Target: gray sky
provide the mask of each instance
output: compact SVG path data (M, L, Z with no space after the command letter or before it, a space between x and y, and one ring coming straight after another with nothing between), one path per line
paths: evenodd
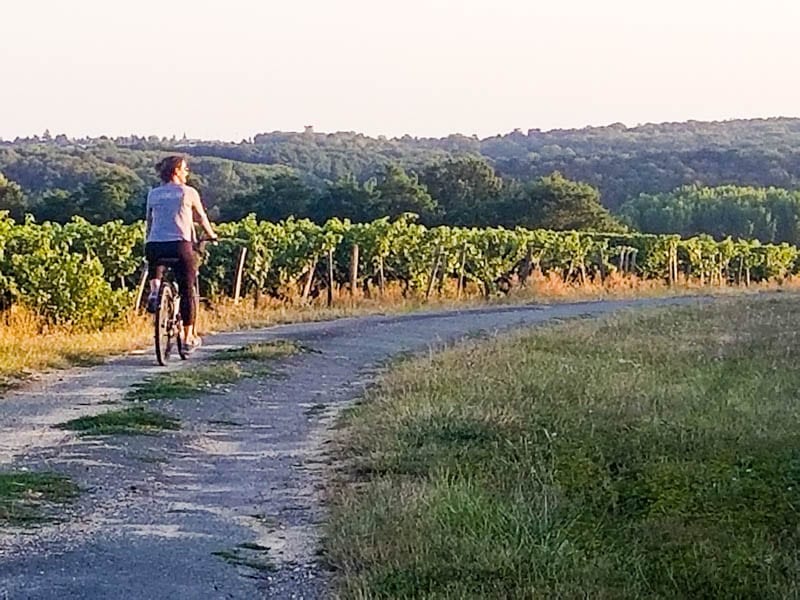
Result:
M267 130L297 131L310 124L318 131L356 131L371 135L443 136L453 132L484 137L508 131L609 124L783 116L800 116L800 2L796 0L649 0L290 0L195 0L184 2L141 0L119 3L107 0L5 0L0 15L0 138L49 132L55 135L173 135L236 141Z

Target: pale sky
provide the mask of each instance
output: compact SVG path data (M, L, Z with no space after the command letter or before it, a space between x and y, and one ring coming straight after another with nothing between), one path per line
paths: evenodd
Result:
M373 136L443 136L454 133L484 137L517 129L576 127L622 122L629 126L650 122L789 116L800 116L800 1L796 0L463 0L193 0L184 2L138 0L122 3L106 0L4 0L0 17L0 135L4 140L48 131L73 136L160 135L237 141L263 131L301 131L306 124L321 132L354 131Z

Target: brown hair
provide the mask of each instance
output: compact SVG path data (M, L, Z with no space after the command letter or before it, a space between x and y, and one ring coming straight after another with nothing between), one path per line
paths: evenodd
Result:
M155 165L155 168L162 182L166 183L170 182L177 169L178 169L182 162L186 160L185 156L179 155L171 155L164 158Z

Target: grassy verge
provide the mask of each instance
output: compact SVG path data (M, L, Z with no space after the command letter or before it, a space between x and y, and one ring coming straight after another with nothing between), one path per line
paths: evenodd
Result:
M326 553L340 575L340 594L346 598L534 598L559 597L628 598L796 598L800 584L800 405L796 400L800 382L800 305L796 296L777 299L737 298L702 307L662 310L598 321L576 321L496 340L472 342L429 359L402 364L343 419L344 432L339 451L346 467L336 472L330 494L332 517L326 533Z
M78 496L78 489L69 478L53 473L16 472L0 472L0 524L20 526L37 524L52 519L54 515L53 509L58 505L68 502Z
M57 426L58 428L77 432L81 435L110 435L121 434L126 435L151 434L166 430L177 430L181 427L178 420L158 412L136 406L123 409L110 411L96 415L77 418L66 422Z

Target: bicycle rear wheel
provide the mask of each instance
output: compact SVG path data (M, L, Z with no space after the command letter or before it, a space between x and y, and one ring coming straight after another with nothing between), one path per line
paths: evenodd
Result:
M175 325L174 321L175 307L175 299L172 287L168 282L162 282L159 291L157 307L154 320L155 326L155 351L157 360L160 365L166 365L168 359L170 355L175 335Z

